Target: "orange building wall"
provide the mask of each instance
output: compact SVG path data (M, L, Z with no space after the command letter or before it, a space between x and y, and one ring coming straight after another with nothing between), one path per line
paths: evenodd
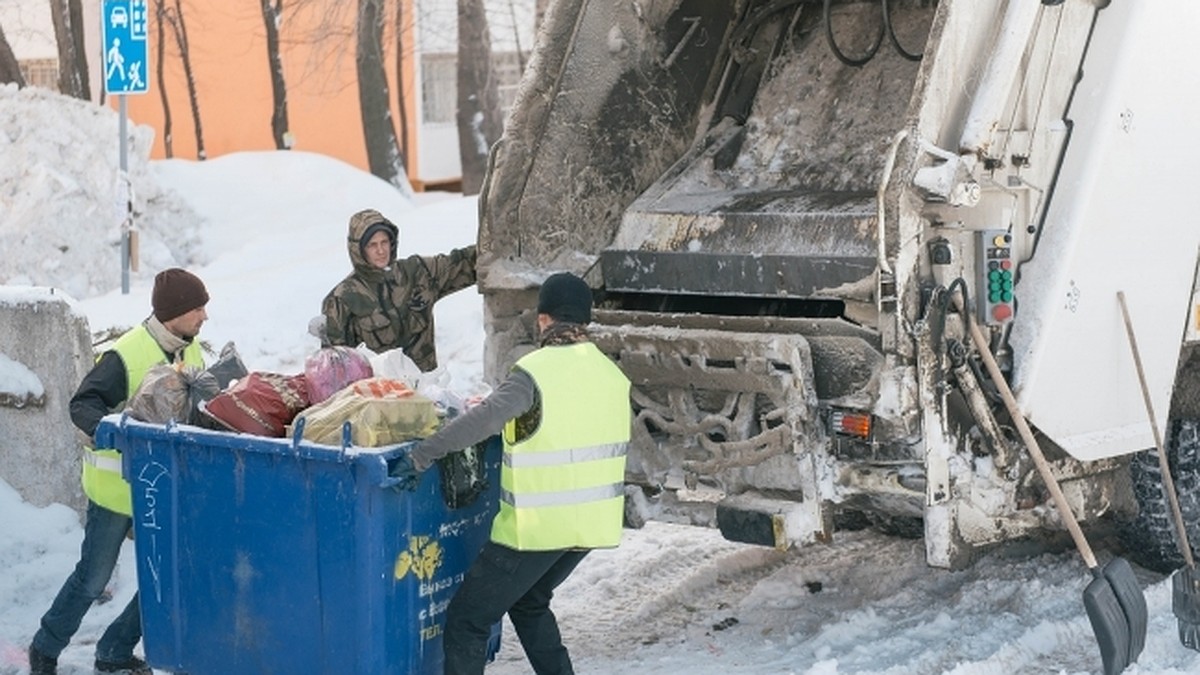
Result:
M236 151L275 149L271 128L272 96L264 25L258 2L210 0L183 4L206 153L209 158ZM360 115L355 64L354 18L357 2L331 0L324 3L307 3L298 10L285 2L279 36L288 98L288 117L294 149L330 155L367 171L368 167ZM157 130L151 157L165 159L163 92L168 96L172 121L173 157L197 160L196 139L183 67L170 26L166 25L163 82L158 79L157 17L150 16L149 93L126 97L129 119ZM394 125L402 143L395 89L395 41L391 30L395 20L388 16L384 44ZM417 100L412 53L406 55L404 66L408 127L415 130ZM410 130L408 156L410 178L419 178L419 167L415 166L417 134ZM406 22L403 41L409 50L414 43L411 22ZM405 16L413 16L411 0L404 0ZM116 97L109 97L109 106L117 107Z

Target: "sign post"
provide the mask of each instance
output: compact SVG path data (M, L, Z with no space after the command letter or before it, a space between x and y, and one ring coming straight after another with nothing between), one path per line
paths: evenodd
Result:
M122 294L129 294L129 272L136 233L132 225L132 189L128 178L127 115L126 95L148 93L148 13L147 0L103 0L101 11L102 41L105 88L108 93L117 96L119 105L119 153L120 185L124 193L117 200L124 202L121 249L122 265Z

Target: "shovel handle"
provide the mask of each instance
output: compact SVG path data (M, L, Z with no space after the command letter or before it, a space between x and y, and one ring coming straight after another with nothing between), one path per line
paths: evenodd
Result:
M1193 568L1194 562L1173 479L1151 399L1135 334L1123 291L1118 291L1117 296L1139 380L1144 402L1152 430L1161 472L1171 508L1178 537L1179 548L1188 566Z
M989 344L977 325L970 311L962 312L973 342L1006 407L1044 482L1049 490L1055 504L1076 546L1089 569L1097 569L1097 560L1073 513L1059 484L1052 471L990 350ZM957 293L953 297L956 308L961 311L961 300Z

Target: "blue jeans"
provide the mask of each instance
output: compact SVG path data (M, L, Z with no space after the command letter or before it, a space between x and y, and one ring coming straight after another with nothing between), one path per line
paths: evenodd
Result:
M563 583L587 554L587 550L517 551L489 541L484 546L448 606L443 642L445 675L482 675L486 664L487 648L491 627L507 613L536 675L573 675L573 667L567 650L563 644L556 619L550 608L553 591Z
M60 590L49 609L41 619L40 628L33 638L32 646L43 654L55 658L62 652L78 629L85 614L104 590L112 575L123 543L132 525L131 517L118 514L89 501L79 562ZM96 645L96 660L117 662L129 659L142 635L138 596L136 592L119 617L110 624Z

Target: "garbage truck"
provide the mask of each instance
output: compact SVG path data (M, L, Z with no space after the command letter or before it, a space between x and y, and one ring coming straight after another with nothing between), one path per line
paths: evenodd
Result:
M635 2L555 0L543 21L534 52L493 152L480 197L479 278L487 327L485 376L497 380L537 338L531 314L539 282L563 269L587 279L598 301L590 335L633 381L634 422L626 480L628 521L658 518L716 526L730 539L785 548L829 540L839 530L867 526L924 539L928 564L960 569L996 543L1064 530L984 359L991 358L1034 434L1074 516L1086 527L1118 533L1128 556L1147 567L1166 570L1179 564L1150 421L1160 427L1192 541L1200 540L1200 297L1197 272L1200 226L1192 200L1200 140L1200 52L1188 46L1200 21L1195 0L639 0ZM1145 371L1140 381L1117 298L1125 296Z

